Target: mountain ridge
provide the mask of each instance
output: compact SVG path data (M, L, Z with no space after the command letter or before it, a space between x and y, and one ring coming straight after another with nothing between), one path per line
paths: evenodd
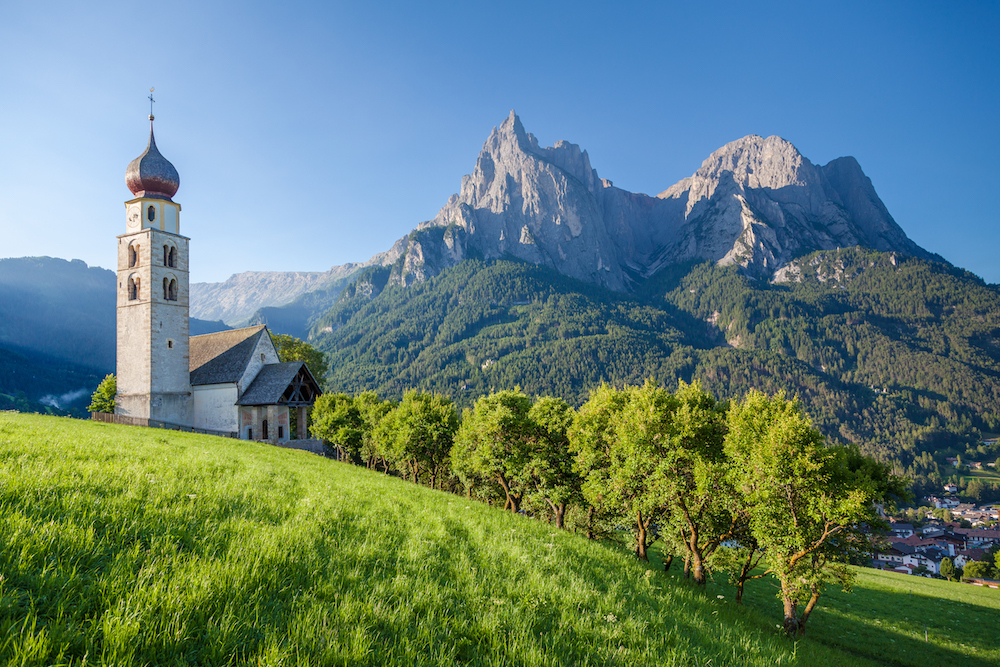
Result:
M847 156L816 166L784 138L749 135L726 144L709 155L695 172L653 196L616 188L611 181L600 177L585 149L563 139L543 148L513 110L485 141L471 173L462 178L460 191L451 196L433 219L418 223L412 232L366 262L346 264L310 274L246 272L221 283L192 285L192 312L200 317L218 317L233 325L250 317L267 320L260 308L279 308L314 290L328 290L338 279L342 285L370 266L394 267L388 284L412 285L470 257L489 259L509 257L553 268L566 275L618 291L631 291L638 283L670 265L693 260L738 265L747 275L768 280L795 258L814 251L861 246L944 262L909 239L885 207L857 160Z

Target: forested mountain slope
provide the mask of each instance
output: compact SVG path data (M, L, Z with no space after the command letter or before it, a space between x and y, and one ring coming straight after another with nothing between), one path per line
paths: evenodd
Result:
M514 261L468 260L426 281L406 288L390 284L391 267L369 268L313 327L314 343L331 356L330 389L355 392L369 389L397 397L410 386L445 393L466 407L483 392L518 386L531 394L554 394L579 405L599 383L632 384L651 377L665 384L698 379L720 398L740 396L751 387L800 395L813 419L830 439L854 443L925 482L937 472L931 454L980 447L981 432L1000 429L1000 291L971 274L934 261L854 248L814 253L792 263L772 284L747 277L736 268L707 263L675 266L642 283L634 294L622 294L564 276L551 269Z

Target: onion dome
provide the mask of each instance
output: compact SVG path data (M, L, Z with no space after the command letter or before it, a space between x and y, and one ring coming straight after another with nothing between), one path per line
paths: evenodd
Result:
M150 114L150 136L146 150L129 164L126 173L126 185L136 197L160 198L170 200L179 188L179 174L173 165L161 155L156 146L152 126L153 116Z

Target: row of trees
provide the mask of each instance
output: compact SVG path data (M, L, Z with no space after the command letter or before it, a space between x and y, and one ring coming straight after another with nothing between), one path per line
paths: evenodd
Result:
M881 523L875 505L906 496L905 484L888 467L860 454L855 447L827 446L796 402L752 390L740 401L721 403L697 384L681 383L673 393L648 381L643 385L619 389L602 385L578 411L559 398L545 396L533 400L520 391L500 391L480 398L460 419L449 398L410 390L397 405L382 400L374 393L323 395L315 405L313 431L331 443L344 459L431 486L477 498L516 513L544 517L565 529L570 512L589 537L607 536L630 526L637 556L648 561L650 546L659 539L666 569L675 557L683 558L685 574L703 586L711 569L731 572L740 601L745 582L770 574L778 580L787 634L801 634L825 586L833 582L849 585L851 574L845 563L872 550L867 533Z

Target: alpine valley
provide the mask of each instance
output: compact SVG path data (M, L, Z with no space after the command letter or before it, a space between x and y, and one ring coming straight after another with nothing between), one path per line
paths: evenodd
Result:
M625 191L598 176L585 150L564 141L542 148L513 112L487 139L472 171L439 213L370 261L312 275L299 291L284 289L285 304L272 300L252 314L242 280L263 295L292 281L288 274L241 274L220 285L193 285L192 316L221 318L228 323L266 322L275 330L306 338L330 357L329 390L351 392L373 390L394 398L410 387L447 394L464 407L486 392L518 386L530 394L553 394L579 405L599 383L632 384L651 378L667 386L696 379L722 399L739 396L752 387L799 396L815 422L831 440L854 443L913 477L918 488L940 485L945 456L958 454L994 458L999 453L983 437L1000 427L1000 290L915 244L894 221L856 160L848 156L816 166L780 137L748 136L721 147L691 176L653 196Z
M998 453L987 435L1000 430L1000 290L913 243L893 219L854 157L816 166L780 137L745 136L718 149L691 175L654 196L629 192L598 176L586 151L565 141L543 148L513 112L487 138L473 169L437 215L370 260L315 273L244 273L221 283L191 285L191 316L230 324L267 323L273 331L304 337L329 356L328 390L350 392L369 390L397 399L408 387L443 393L465 407L486 392L518 386L529 394L557 394L578 406L599 383L634 384L649 378L665 385L697 380L722 399L740 396L751 387L799 396L814 421L831 440L856 444L914 477L918 489L940 484L945 455L994 459Z

